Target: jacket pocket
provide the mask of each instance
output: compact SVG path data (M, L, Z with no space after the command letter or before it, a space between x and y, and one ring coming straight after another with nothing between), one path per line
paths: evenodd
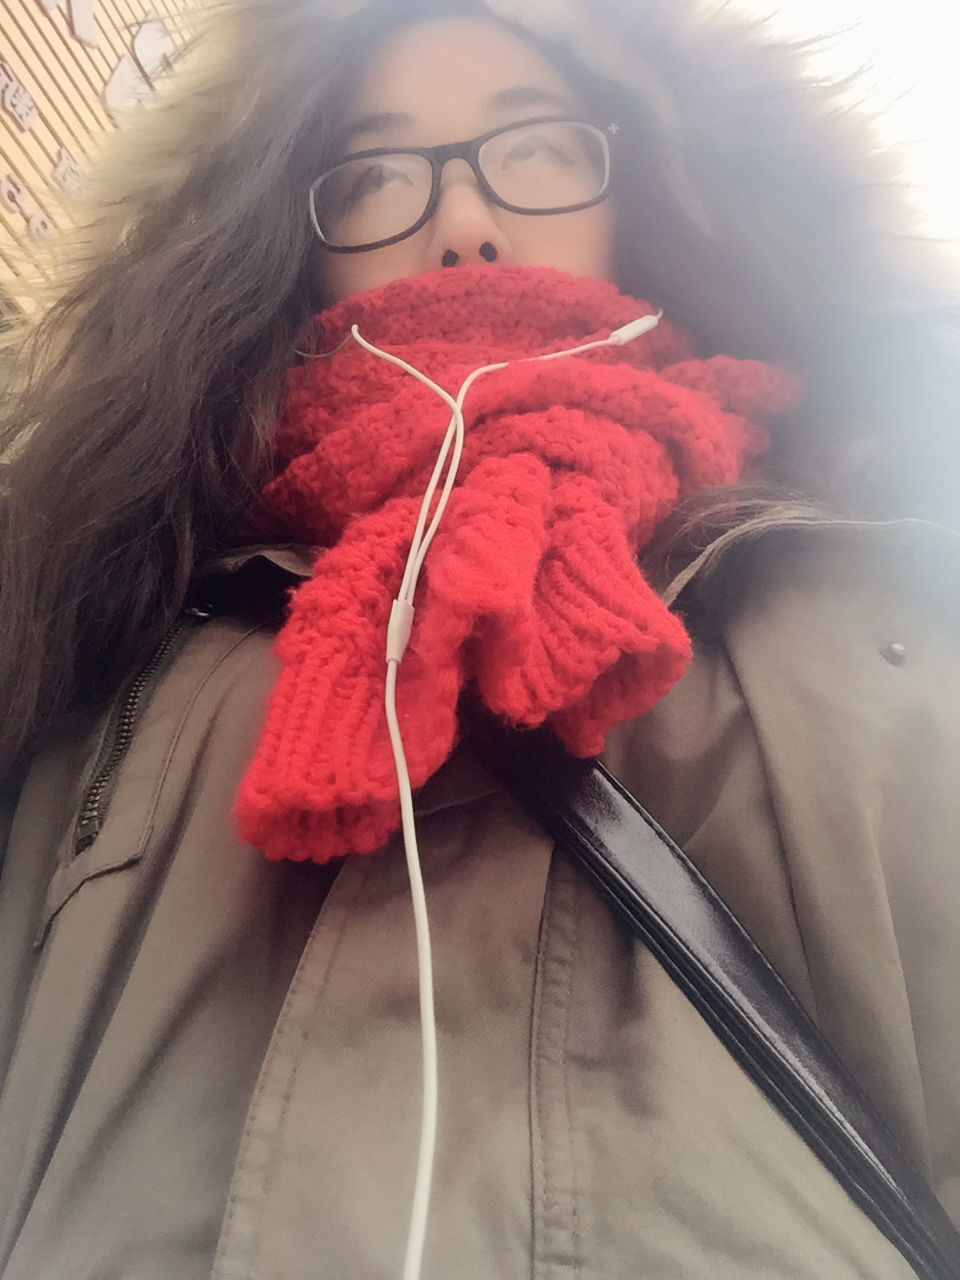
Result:
M43 947L53 922L61 910L87 882L133 867L141 860L149 839L156 802L165 769L160 760L149 761L133 758L123 772L122 804L116 804L104 818L103 829L94 842L77 853L77 818L74 814L57 850L53 873L49 880L34 940L34 950Z
M57 869L50 880L34 942L35 949L42 947L53 920L63 907L83 885L92 879L132 866L138 862L142 856L150 823L144 819L139 836L133 843L119 848L101 840L76 857L71 856L74 848L73 831L60 853Z

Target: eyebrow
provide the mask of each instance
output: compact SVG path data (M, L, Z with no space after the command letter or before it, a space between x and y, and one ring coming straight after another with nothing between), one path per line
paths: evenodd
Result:
M564 111L574 110L574 103L568 96L549 90L530 85L514 85L501 90L484 100L482 110L488 114L501 114L506 111L527 108L547 107ZM374 112L358 118L348 123L339 138L340 146L345 147L348 142L360 135L409 127L416 123L415 117L405 112Z

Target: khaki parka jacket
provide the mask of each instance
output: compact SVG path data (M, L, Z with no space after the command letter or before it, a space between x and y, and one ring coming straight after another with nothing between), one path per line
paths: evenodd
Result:
M50 735L0 810L0 1280L392 1280L400 1274L418 1144L421 1054L413 922L401 846L327 867L271 863L235 838L229 812L276 672L271 626L232 606L187 624L109 716ZM711 573L695 576L679 600L696 637L690 672L649 715L612 733L605 759L718 888L842 1055L958 1222L960 1197L960 541L932 525L901 522L779 530L732 546ZM436 969L440 1073L438 1153L423 1275L431 1280L904 1280L913 1273L774 1110L644 948L629 938L581 874L472 760L468 742L418 796L418 820ZM274 574L279 595L291 581L284 553L260 554L256 591Z

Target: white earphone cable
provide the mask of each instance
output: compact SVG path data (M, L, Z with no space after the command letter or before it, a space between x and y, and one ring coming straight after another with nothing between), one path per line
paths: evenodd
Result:
M570 356L610 345L622 345L657 326L663 311L643 317L617 329L609 337L566 350L479 367L471 372L460 386L456 398L408 362L366 340L354 324L350 334L367 351L403 369L436 393L453 411L420 507L400 589L393 603L386 641L385 713L398 782L402 830L413 905L418 963L423 1063L423 1094L420 1143L411 1216L401 1280L420 1280L435 1153L438 1110L438 1068L435 999L429 921L417 839L412 792L396 705L397 673L410 637L414 613L413 599L427 551L437 531L454 486L462 454L465 431L463 407L468 390L479 377L512 364ZM427 520L445 467L446 473L429 526Z

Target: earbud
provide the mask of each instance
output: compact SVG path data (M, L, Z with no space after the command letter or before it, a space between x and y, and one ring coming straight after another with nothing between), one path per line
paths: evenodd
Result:
M612 332L608 340L611 345L624 345L628 342L650 331L658 325L663 315L662 309L655 314L639 318Z

